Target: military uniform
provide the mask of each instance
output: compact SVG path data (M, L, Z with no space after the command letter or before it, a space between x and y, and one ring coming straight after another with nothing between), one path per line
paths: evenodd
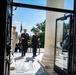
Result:
M40 37L37 35L33 35L32 40L33 52L33 57L36 56L37 49L38 45L39 45L38 40Z
M18 33L13 31L11 33L11 48L13 52L13 54L14 54L16 43L18 40Z
M64 40L62 44L62 52L68 51L69 41L69 33L67 33L64 38Z
M22 42L22 56L25 56L26 51L27 53L28 46L29 34L25 33L23 33L21 34Z

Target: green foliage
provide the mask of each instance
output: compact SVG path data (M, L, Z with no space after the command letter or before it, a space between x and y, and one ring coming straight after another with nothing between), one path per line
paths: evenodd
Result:
M67 34L66 33L67 28L69 28L69 24L64 22L63 25L63 35Z
M39 36L40 36L40 42L39 40L40 46L40 47L44 48L44 44L45 36L45 29L46 19L45 21L41 23L37 23L35 28L34 26L31 30L31 31L35 31L36 30L37 31Z
M32 36L29 36L30 40L29 39L29 44L32 45Z

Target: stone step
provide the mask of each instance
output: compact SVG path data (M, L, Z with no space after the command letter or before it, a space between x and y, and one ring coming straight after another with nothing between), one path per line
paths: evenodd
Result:
M46 75L58 75L54 70L49 68L49 67L45 65L39 60L38 61L39 65L40 64L44 71L45 71Z

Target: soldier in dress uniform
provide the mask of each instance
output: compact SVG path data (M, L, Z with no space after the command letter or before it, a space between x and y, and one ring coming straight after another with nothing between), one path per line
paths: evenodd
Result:
M38 42L40 39L41 38L37 35L37 31L34 31L34 35L32 36L32 40L33 52L33 57L35 57L36 56L37 48L39 44Z
M11 34L11 44L10 57L10 69L14 69L13 70L15 69L15 65L14 56L15 47L18 40L18 33L16 31L16 27L14 26L10 29L12 29Z
M27 32L26 34L27 30L28 29L24 29L24 33L21 34L21 38L22 48L22 56L25 56L26 51L27 53L28 45L28 41L30 40L29 35Z
M14 26L12 27L11 38L11 48L13 52L14 55L14 53L16 44L18 41L18 32L16 31L16 27Z

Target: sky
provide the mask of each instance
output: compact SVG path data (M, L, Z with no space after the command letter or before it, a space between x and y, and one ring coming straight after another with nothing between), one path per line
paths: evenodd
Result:
M20 36L20 28L22 23L22 25L23 29L27 29L27 33L29 33L29 35L33 35L33 31L32 33L31 30L34 26L35 27L36 24L39 23L44 22L42 21L46 20L46 11L44 10L33 9L27 8L22 8L18 7L16 8L18 9L14 10L15 6L13 9L13 15L14 13L12 20L12 25L15 26L16 26L16 30ZM22 3L31 4L35 5L46 6L47 0L12 0L15 2ZM73 9L73 0L64 0L64 9Z

